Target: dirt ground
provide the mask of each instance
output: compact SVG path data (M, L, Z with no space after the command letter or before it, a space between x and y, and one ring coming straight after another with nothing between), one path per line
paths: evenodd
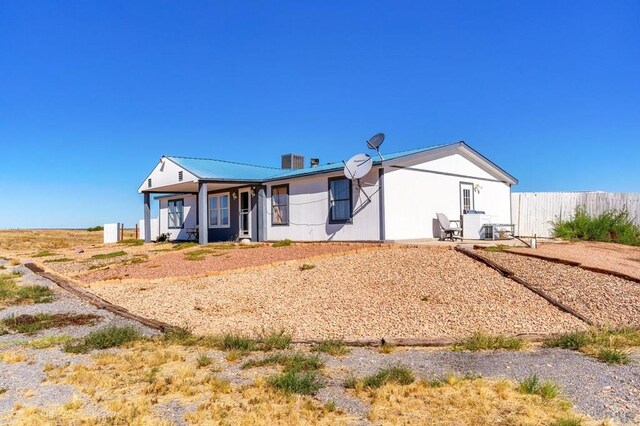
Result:
M565 243L554 243L542 244L535 250L528 248L509 248L508 251L527 253L531 253L536 255L562 259L580 263L586 266L614 271L633 277L640 279L640 247L629 246L618 244L598 242L569 242Z
M113 265L108 269L90 270L75 276L78 280L84 283L114 279L152 279L172 277L183 277L205 275L212 272L255 267L280 262L310 258L352 251L358 249L366 249L370 245L356 244L323 244L297 243L289 246L275 247L269 244L244 245L224 244L212 244L184 250L153 253L153 244L145 252L148 257L137 263L130 263L125 260ZM194 260L189 256L197 253L203 253Z
M179 325L187 325L200 334L214 334L228 331L253 334L263 328L284 328L292 332L295 338L317 338L448 337L466 335L478 331L493 333L547 333L580 329L585 325L575 318L558 310L543 299L487 267L449 248L426 247L387 249L322 259L317 261L301 261L264 269L192 279L161 279L143 282L91 283L91 290L112 303L123 306L135 313Z

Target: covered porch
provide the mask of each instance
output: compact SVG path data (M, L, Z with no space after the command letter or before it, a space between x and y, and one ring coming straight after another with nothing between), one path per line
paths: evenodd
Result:
M264 234L260 225L264 210L265 188L256 182L193 181L161 186L154 186L140 191L143 195L144 211L142 227L145 243L153 240L152 224L158 228L154 233L167 235L170 241L196 241L200 244L221 241L264 241ZM151 198L155 194L154 199L158 201L158 219L151 218Z

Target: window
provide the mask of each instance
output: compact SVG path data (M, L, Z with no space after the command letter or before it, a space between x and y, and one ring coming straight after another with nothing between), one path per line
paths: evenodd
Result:
M289 189L288 185L272 186L272 225L289 225Z
M170 229L175 228L182 228L184 223L184 202L182 198L177 200L168 200L168 226Z
M352 213L352 202L351 198L352 194L351 180L344 178L333 178L329 180L330 221L330 223L342 223L351 221Z
M227 228L230 226L229 219L229 193L224 194L214 195L209 196L209 227L216 228Z

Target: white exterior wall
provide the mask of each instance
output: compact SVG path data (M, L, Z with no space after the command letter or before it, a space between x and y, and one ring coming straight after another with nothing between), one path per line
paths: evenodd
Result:
M120 223L112 223L110 224L104 224L103 228L103 241L105 244L112 243L118 243L121 239L121 231L124 225Z
M492 222L511 223L510 200L510 188L508 184L494 181L494 177L459 154L449 156L413 165L401 164L406 168L385 167L384 181L385 231L385 240L396 240L430 238L438 238L439 229L435 221L437 212L445 213L451 220L460 218L461 211L460 194L460 182L479 184L481 189L474 191L474 210L484 210L487 215L492 215ZM462 177L422 172L418 170L427 170L467 176Z
M159 218L152 218L150 221L150 229L151 227L150 237L151 241L155 241L159 234ZM144 219L139 220L139 239L145 239L144 224Z
M159 199L159 233L169 233L170 235L169 240L187 240L187 228L197 228L197 208L196 201L197 197L195 195L186 194L169 197ZM180 229L168 228L168 200L184 199L184 226Z
M364 241L380 239L379 220L379 194L375 193L371 198L371 202L367 203L367 198L354 184L352 197L354 214L351 224L329 224L329 200L328 179L332 177L342 177L343 173L331 173L296 179L285 182L275 182L267 184L266 213L266 239L272 241L286 239L301 241ZM271 226L271 187L283 183L289 183L289 226ZM368 194L372 194L378 189L378 168L373 170L361 180L375 186L365 186L363 190ZM358 212L357 210L363 203L367 204Z

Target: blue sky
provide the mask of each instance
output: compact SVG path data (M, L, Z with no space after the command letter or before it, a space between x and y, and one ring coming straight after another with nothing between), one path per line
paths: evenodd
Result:
M135 191L162 154L207 157L277 166L281 153L294 152L320 157L323 162L341 160L364 150L364 139L380 130L388 134L383 150L389 152L464 140L521 180L515 191L596 190L640 193L640 1L567 1L317 2L33 1L0 2L0 188L4 201L0 214L0 228L35 227L82 227L120 220L131 227L142 214L142 199Z

